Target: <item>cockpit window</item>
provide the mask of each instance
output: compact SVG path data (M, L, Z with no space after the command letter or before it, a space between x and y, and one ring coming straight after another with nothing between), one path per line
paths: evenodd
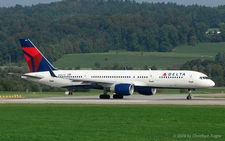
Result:
M201 76L200 79L209 79L209 78L205 76Z

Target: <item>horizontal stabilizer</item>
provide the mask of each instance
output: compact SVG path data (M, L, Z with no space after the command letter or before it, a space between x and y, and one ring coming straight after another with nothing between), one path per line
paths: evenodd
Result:
M42 76L38 76L28 75L25 74L20 77L22 78L29 78L38 79L42 79L43 77Z

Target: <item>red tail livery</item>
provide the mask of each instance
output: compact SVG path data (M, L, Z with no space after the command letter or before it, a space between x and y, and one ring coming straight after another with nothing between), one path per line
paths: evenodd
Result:
M34 72L49 71L49 68L51 68L51 70L55 70L57 69L52 66L52 65L43 55L35 46L29 39L20 39L20 44L21 42L22 49L24 53L24 56L29 67L30 71L30 72Z

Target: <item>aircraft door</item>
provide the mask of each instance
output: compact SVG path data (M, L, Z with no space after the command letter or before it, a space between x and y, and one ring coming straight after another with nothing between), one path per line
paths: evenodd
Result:
M149 78L149 82L154 82L154 75L152 74L150 74Z
M189 83L193 83L193 75L190 75L189 82Z

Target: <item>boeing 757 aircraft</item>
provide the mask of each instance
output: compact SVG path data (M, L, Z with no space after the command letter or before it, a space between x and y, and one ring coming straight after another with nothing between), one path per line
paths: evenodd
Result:
M152 95L156 94L157 88L172 88L176 89L185 88L189 91L187 99L192 99L191 92L197 88L206 88L213 87L215 84L208 76L200 72L193 71L187 70L60 70L55 68L44 56L35 46L29 39L20 39L20 41L26 62L27 62L30 72L22 75L21 77L26 80L48 85L51 86L63 88L75 89L79 87L86 88L95 89L99 89L103 90L103 94L99 95L100 99L110 99L108 92L114 92L113 99L121 99L125 96L133 95L134 90L140 94L145 95Z

